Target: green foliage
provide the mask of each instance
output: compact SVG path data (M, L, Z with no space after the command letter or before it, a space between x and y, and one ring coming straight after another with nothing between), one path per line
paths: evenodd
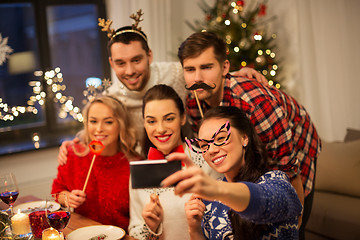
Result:
M1 237L5 236L6 232L5 233L6 229L6 226L10 225L10 220L9 216L6 212L0 211L0 237Z
M223 37L227 44L228 48L228 58L231 64L231 71L237 70L245 66L253 68L262 73L267 79L275 84L280 82L277 76L279 70L275 52L272 50L276 48L275 40L277 35L268 33L268 23L275 19L276 17L266 18L266 1L239 1L217 0L214 6L211 6L203 0L199 4L206 17L202 20L196 20L193 24L186 22L194 31L198 32L204 30L214 32ZM276 86L280 89L280 84ZM249 4L248 7L244 5Z

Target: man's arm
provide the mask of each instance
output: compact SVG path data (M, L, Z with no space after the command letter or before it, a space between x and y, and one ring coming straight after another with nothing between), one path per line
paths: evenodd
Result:
M263 74L259 73L259 72L252 68L246 67L244 67L237 71L231 73L231 75L235 76L246 77L250 79L255 79L259 82L267 86L268 85L268 81Z
M72 141L63 141L60 147L59 146L58 162L60 166L65 165L67 161L67 157L68 153L67 148L69 145L78 143L80 142L79 138L75 137Z
M281 170L287 173L291 180L291 183L295 189L302 205L304 206L304 191L300 173L300 162L296 159L295 154L291 130L283 108L274 102L268 101L263 101L258 104L252 115L251 119L255 127L256 132L257 132L262 140L266 145L270 156L273 161L271 167ZM299 220L299 227L302 220L300 215Z

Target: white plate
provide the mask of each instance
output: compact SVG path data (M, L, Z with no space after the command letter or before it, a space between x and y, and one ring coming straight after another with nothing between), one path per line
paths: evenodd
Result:
M93 225L95 226L84 227L77 229L73 231L69 234L66 237L67 240L88 240L92 238L92 237L103 236L107 235L107 237L103 239L108 240L117 240L123 238L125 235L125 231L121 228L115 226L107 225Z
M30 213L34 211L46 210L45 209L46 205L46 201L31 201L33 202L29 202L17 205L18 206L14 206L13 211L14 209L14 213L17 213L19 208L22 213ZM61 207L59 203L53 201L51 204L53 204L52 205L49 210L52 211L58 210Z

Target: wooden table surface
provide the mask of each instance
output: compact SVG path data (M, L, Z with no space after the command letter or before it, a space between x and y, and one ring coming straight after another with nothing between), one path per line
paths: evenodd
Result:
M70 220L67 226L62 232L66 235L65 236L71 232L79 228L84 227L96 225L100 225L102 224L98 222L81 215L77 213L72 212L71 215ZM32 195L28 195L28 196L19 197L16 201L14 205L15 206L24 203L28 202L42 200ZM136 239L132 237L127 234L126 234L124 238L121 239L126 240L134 240ZM7 205L1 202L0 203L0 209L7 209L8 207Z

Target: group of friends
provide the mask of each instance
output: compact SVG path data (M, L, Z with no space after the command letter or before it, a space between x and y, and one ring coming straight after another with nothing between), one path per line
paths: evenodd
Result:
M180 45L178 52L179 62L152 62L153 55L144 32L131 26L126 26L115 31L109 36L108 49L110 65L118 78L103 96L99 96L87 104L83 110L84 128L73 141L66 141L60 146L58 173L53 182L52 193L63 192L68 194L70 206L77 212L101 223L115 225L127 230L129 235L138 239L304 239L304 227L311 211L314 188L316 161L321 149L321 141L307 112L295 99L279 90L264 83L264 77L254 69L244 68L232 74L229 73L230 63L226 57L226 43L213 32L201 32L192 34ZM164 179L160 188L132 189L130 179L129 161L148 159L148 153L154 151L169 161L182 161L183 169ZM82 190L93 155L86 147L93 140L101 141L105 147L100 156L97 156L85 191Z

